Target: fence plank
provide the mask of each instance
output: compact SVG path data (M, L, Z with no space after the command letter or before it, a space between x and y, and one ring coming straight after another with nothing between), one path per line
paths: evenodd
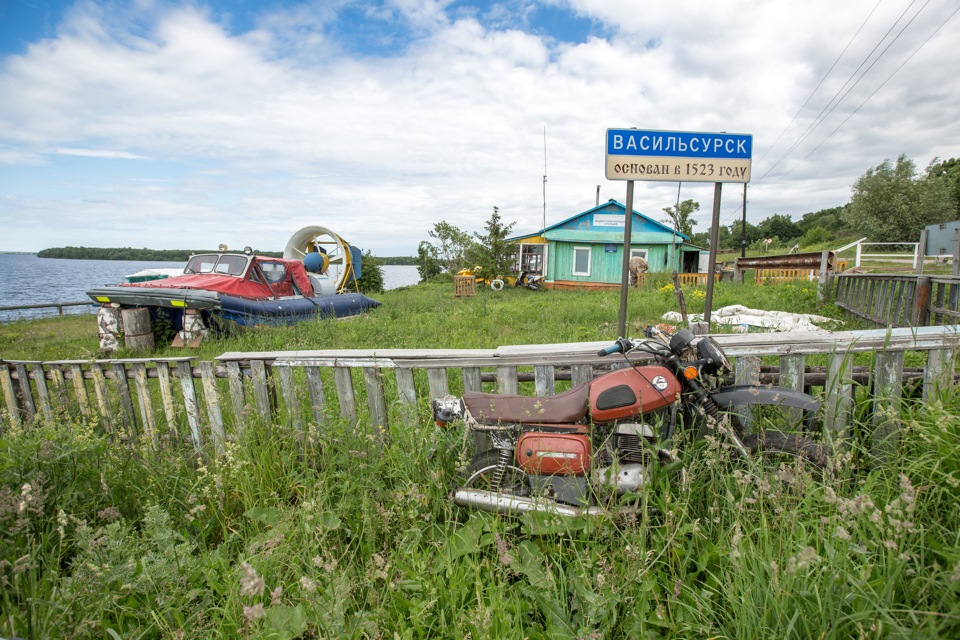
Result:
M553 365L536 365L534 368L535 384L535 394L540 397L554 395L555 391L555 371Z
M294 372L292 367L286 366L275 367L279 379L281 392L286 410L287 418L286 422L288 428L292 428L298 433L303 433L303 425L299 402L297 398L294 380Z
M9 421L12 428L16 429L22 426L19 404L14 388L12 379L9 368L6 364L0 364L0 386L2 389Z
M428 386L431 399L441 398L450 395L446 368L439 368L431 367L427 369Z
M498 393L505 394L519 394L519 387L517 370L515 366L497 366L497 377Z
M226 437L215 372L215 364L211 361L200 361L199 366L201 379L214 448L218 455L222 455L225 450L225 443Z
M481 371L479 367L465 367L462 371L462 375L464 387L464 391L469 391L482 392L482 382Z
M593 378L593 366L589 364L576 364L571 366L571 382L572 386L590 382Z
M258 415L262 425L267 426L272 422L271 398L267 372L264 360L257 359L250 362L254 401Z
M780 357L780 369L779 382L780 386L799 392L804 392L805 385L804 381L805 357L803 354L791 354ZM803 417L803 413L801 409L793 408L789 410L790 419L795 423L799 423Z
M759 384L760 374L760 358L755 356L741 356L736 358L734 365L735 384L741 384L754 385ZM752 432L755 419L754 413L752 408L747 408L745 414L739 417L744 428L748 433Z
M114 418L109 399L109 395L102 366L98 363L91 363L90 370L95 394L101 421L108 433L114 433Z
M923 388L923 399L925 403L937 399L942 399L944 392L953 386L954 356L954 349L934 349L927 352L927 362L924 369Z
M317 425L321 425L325 423L326 419L326 404L321 373L321 368L316 366L306 366L305 371L307 382L308 390L314 421Z
M403 406L410 407L416 407L417 403L417 396L413 368L399 367L395 369L395 376L398 392L398 399Z
M74 392L82 415L88 420L92 417L89 401L89 396L87 391L83 369L80 364L73 363L69 365Z
M234 416L235 428L239 434L243 430L244 424L245 408L243 382L242 372L238 361L228 361L225 365L226 375L228 382L228 387L232 412Z
M380 369L373 367L365 367L363 370L367 396L368 407L375 435L379 437L385 436L389 429L385 392Z
M168 430L168 438L171 436L174 442L179 442L179 428L175 405L175 398L171 381L170 367L168 362L158 361L156 364L157 375L161 399Z
M25 363L16 363L14 366L17 376L17 384L19 391L19 395L25 417L25 422L32 423L36 420L36 407L29 381L29 375L27 371Z
M70 405L69 395L67 391L66 379L61 365L54 363L49 365L51 381L51 385L53 389L53 393L56 398L57 403L61 412L67 412Z
M852 355L849 351L839 352L833 354L828 362L824 399L824 427L827 435L833 439L837 439L846 435L847 428L853 405L853 372Z
M148 377L146 365L142 362L132 363L132 369L134 384L141 416L141 423L148 441L151 447L156 448L158 444L156 425L150 391L148 384Z
M31 366L33 374L33 378L37 391L37 399L40 406L40 409L46 423L53 424L54 416L49 390L46 381L46 374L42 363L36 363Z
M876 356L876 362L874 370L874 412L873 417L874 431L871 446L873 454L881 460L888 460L895 454L899 438L899 422L900 400L902 396L902 378L904 359L904 351L879 351Z
M337 392L341 416L345 419L352 421L356 419L356 413L355 396L352 375L352 370L348 367L338 366L334 368L335 385Z
M128 443L132 446L138 436L137 422L128 380L126 366L121 362L114 362L110 368L111 377L113 378L120 402L120 407L121 419L128 439Z
M184 401L184 405L190 430L195 453L200 454L202 450L203 442L200 429L199 414L199 408L193 379L192 366L188 361L181 361L177 363L177 374L180 380Z

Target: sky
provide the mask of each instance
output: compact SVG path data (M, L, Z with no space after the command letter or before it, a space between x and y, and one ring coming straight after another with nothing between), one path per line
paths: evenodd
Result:
M643 0L339 0L81 1L0 0L0 251L31 251L60 246L208 249L220 245L280 251L297 228L319 224L377 256L414 255L439 221L481 235L495 207L516 236L535 232L611 199L626 202L626 182L605 179L605 132L611 128L751 134L754 152L745 214L755 224L776 213L801 219L802 214L848 203L855 179L885 161L908 155L921 173L932 160L960 156L960 4L955 0L747 0L650 2ZM635 209L659 221L678 198L698 201L695 233L710 228L714 184L646 181L635 183ZM742 218L743 186L730 182L722 186L721 225Z

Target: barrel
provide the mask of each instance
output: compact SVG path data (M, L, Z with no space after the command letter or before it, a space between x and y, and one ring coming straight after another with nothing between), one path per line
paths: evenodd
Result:
M125 346L129 349L136 351L152 351L155 347L149 308L131 308L122 310L121 314Z

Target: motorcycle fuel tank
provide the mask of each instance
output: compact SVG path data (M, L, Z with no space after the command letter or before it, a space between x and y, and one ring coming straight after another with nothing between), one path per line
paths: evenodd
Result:
M682 389L680 383L670 370L660 365L650 365L636 368L623 369L600 376L592 381L589 389L591 418L595 422L605 422L643 414L668 406L677 400Z
M521 435L516 446L516 457L518 465L527 473L546 475L585 475L589 469L591 450L590 438L585 434L556 434L537 432L528 432Z

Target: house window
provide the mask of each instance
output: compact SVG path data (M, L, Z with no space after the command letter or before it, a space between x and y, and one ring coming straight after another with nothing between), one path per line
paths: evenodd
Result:
M639 249L631 248L630 253L631 258L635 257L639 257L648 262L648 249Z
M572 275L577 276L590 276L591 252L591 247L573 247L573 268Z

